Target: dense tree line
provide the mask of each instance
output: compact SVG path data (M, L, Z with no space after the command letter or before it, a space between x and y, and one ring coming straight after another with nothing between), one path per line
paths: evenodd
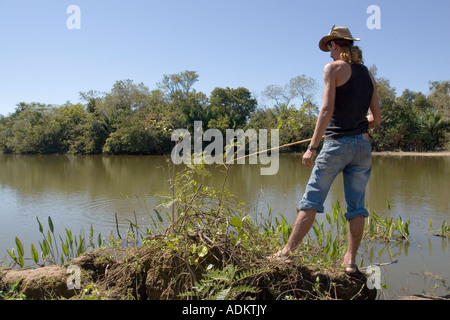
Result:
M79 93L84 104L47 105L40 103L19 103L14 113L7 116L0 116L0 149L5 153L141 154L156 154L169 153L174 145L171 136L172 131L179 128L193 129L194 120L202 121L204 130L214 128L224 131L229 129L280 129L280 144L311 138L319 108L313 100L319 85L314 80L304 75L293 78L285 86L269 85L262 93L263 103L259 103L247 88L215 88L209 96L194 89L194 85L198 80L198 74L193 71L185 71L177 74L165 75L153 91L142 83L137 84L130 80L117 81L108 93L92 91ZM375 150L438 150L446 147L449 129L449 117L450 81L430 82L430 95L405 90L399 98L387 79L377 78L383 123L372 132ZM283 151L302 151L306 147L299 144ZM376 68L372 66L372 72L376 75Z
M415 92L405 89L401 96L396 96L396 92L395 88L391 87L389 80L376 77L378 89L378 93L382 115L382 121L381 125L374 129L372 133L374 149L378 151L389 151L393 150L414 151L432 151L448 149L448 143L450 124L450 81L430 82L430 94L427 96L420 92ZM376 66L371 67L372 73L376 76Z

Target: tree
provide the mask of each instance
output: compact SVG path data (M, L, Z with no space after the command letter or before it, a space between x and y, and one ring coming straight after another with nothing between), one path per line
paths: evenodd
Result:
M396 89L390 86L390 81L387 79L378 77L376 66L372 66L370 69L374 77L377 84L377 93L379 100L382 120L380 125L375 128L372 132L372 144L375 150L387 150L398 149L403 137L397 126L399 118L404 111L397 108L396 103Z
M189 130L193 129L194 121L202 121L203 125L203 129L206 129L210 116L208 106L208 98L204 93L195 91L192 86L198 81L199 75L194 71L187 70L176 74L166 75L165 74L162 81L158 83L159 90L163 93L165 101L169 104L165 106L170 109L174 117L176 117L180 127L185 127Z
M142 110L134 112L130 112L127 116L121 117L116 126L116 130L110 134L105 143L102 150L104 153L119 154L160 154L168 150L171 142L170 137L171 133L171 129L167 127L165 122L160 118L157 120L153 118L146 118L147 110Z
M87 114L84 109L84 106L80 104L73 105L69 103L58 108L54 109L53 115L51 121L49 121L49 130L44 131L47 137L52 143L43 144L43 153L65 153L73 150L73 145L80 133L81 128L83 128L83 124L86 122Z
M425 150L433 150L440 149L445 146L446 140L446 136L449 131L450 127L450 122L444 118L445 117L441 114L433 111L430 109L423 114L422 120L419 125L420 129L421 140L424 141Z
M14 113L10 117L10 126L7 131L6 136L6 140L4 143L6 151L14 153L42 153L42 147L48 139L48 138L44 130L47 129L51 130L53 128L49 124L51 117L52 110L55 106L38 103L31 102L33 103L19 103Z
M287 85L283 86L275 85L268 85L262 93L263 96L273 101L275 107L281 107L283 104L286 108L290 105L291 101L294 97L290 91Z
M434 82L429 82L430 86L430 90L431 92L428 97L428 100L433 109L434 110L443 114L444 117L448 120L450 117L450 81L432 81Z
M128 79L126 80L116 81L112 89L105 97L105 103L112 111L114 113L120 112L122 110L128 111L129 110L136 110L144 108L148 105L148 97L150 93L148 87L142 83L134 84L132 80Z
M185 127L189 130L193 129L194 121L202 121L203 129L206 130L209 122L211 118L211 113L208 107L209 98L206 95L200 92L198 93L194 91L194 92L189 93L188 98L184 101L179 103L182 105L179 108L184 116L183 121Z
M142 83L136 84L131 80L116 81L110 92L87 91L79 95L86 104L66 104L58 106L32 102L21 102L17 104L15 112L5 117L0 116L0 151L10 153L77 153L84 154L101 153L160 154L172 150L171 132L179 128L186 128L192 131L194 121L202 121L203 129L216 128L225 133L225 129L279 129L279 143L284 144L312 137L316 119L317 107L313 100L317 85L314 80L304 75L292 78L285 86L270 85L266 87L262 95L273 104L257 110L257 102L247 88L214 88L209 97L193 88L198 79L196 71L185 71L176 74L165 75L157 88L151 91ZM389 80L378 77L376 67L372 65L371 70L377 82L383 123L372 131L372 143L375 150L438 150L445 147L449 137L449 125L450 81L430 81L430 92L428 96L407 89L397 98L395 88L391 87ZM300 145L283 150L302 151L304 147Z
M306 108L310 111L318 111L313 103L314 94L318 87L317 82L312 78L303 75L292 78L287 84L283 86L275 85L268 85L263 92L262 95L270 100L274 101L274 106L279 107L283 105L286 107L290 107L292 101L297 98L301 99L301 106ZM315 108L310 109L313 105Z
M87 92L79 92L80 99L86 102L87 102L86 109L87 113L92 113L96 111L96 106L98 102L96 101L103 99L103 98L105 94L94 90L91 90Z
M225 132L226 129L235 129L244 128L252 112L256 111L257 102L248 89L241 87L234 89L228 88L220 88L216 87L211 93L209 106L211 118L208 123L208 128L215 128Z
M174 100L179 99L187 100L192 87L198 80L199 76L195 71L190 71L186 70L186 71L180 73L168 75L164 75L162 81L158 83L158 87L163 91L170 100Z
M388 81L378 81L379 94L381 97L382 124L373 131L373 143L375 148L379 150L389 150L396 149L422 151L439 149L445 145L446 137L448 130L448 123L439 111L436 111L437 107L433 105L433 101L420 92L414 92L405 88L401 96L393 99L395 90L388 86Z
M288 83L283 86L274 85L270 85L266 87L262 94L266 98L273 102L273 106L267 110L268 118L273 119L270 121L275 121L273 128L279 129L279 138L280 144L285 144L309 138L313 135L318 109L317 105L313 101L315 93L318 87L317 82L313 79L304 75L291 78ZM304 146L294 146L284 150L295 151L304 150ZM295 99L299 99L300 108L296 107L293 103ZM264 123L260 119L258 123Z
M293 97L301 98L302 102L302 106L313 100L315 92L318 87L316 80L312 78L308 77L307 78L304 74L293 78L289 82L288 87L290 92Z

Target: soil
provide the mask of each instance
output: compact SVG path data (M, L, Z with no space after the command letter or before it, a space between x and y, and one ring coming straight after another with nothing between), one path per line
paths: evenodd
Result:
M91 298L106 299L169 300L180 299L179 293L187 292L189 288L186 284L191 275L187 272L182 272L187 263L169 251L157 252L154 248L142 247L127 250L118 254L101 249L87 253L71 261L69 265L61 266L49 266L26 270L0 270L0 290L6 291L15 281L22 279L18 288L18 293L24 293L28 299L59 299L63 298L78 299L87 299ZM302 265L289 265L265 259L261 259L259 267L265 269L246 280L246 284L257 288L258 292L240 296L236 299L250 297L263 300L286 299L375 299L377 294L376 289L370 290L366 286L367 278L363 275L359 278L349 277L340 270L323 272L319 270L314 270ZM66 283L69 276L66 269L70 265L79 266L81 271L81 288L69 290ZM192 273L200 277L200 271L191 266ZM205 263L210 263L214 258L205 256Z

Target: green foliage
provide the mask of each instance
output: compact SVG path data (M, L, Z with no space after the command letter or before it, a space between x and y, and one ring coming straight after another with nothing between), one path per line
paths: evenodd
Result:
M106 140L103 146L102 151L109 154L119 154L123 153L130 154L156 154L166 150L170 140L170 131L165 128L161 128L161 124L156 124L152 123L146 125L143 112L136 112L128 116L124 116L113 126L114 130Z
M385 241L400 240L409 240L409 229L410 221L403 221L401 217L397 219L386 217L383 219L374 212L369 216L366 226L365 236L372 239L376 239Z
M2 290L0 290L0 300L23 300L27 299L26 295L17 291L19 291L19 287L23 279L24 278L19 278L9 286L6 289L6 291Z
M19 238L16 237L15 240L16 245L17 249L17 253L18 255L16 257L16 251L13 247L11 250L7 250L7 251L9 255L15 263L16 263L21 267L25 266L24 265L24 251L23 246Z
M254 277L266 271L262 269L252 269L240 272L239 268L232 264L228 264L221 270L214 269L212 265L208 266L206 272L203 276L200 281L196 282L191 291L186 292L179 295L181 297L191 297L203 300L234 300L245 294L252 293L256 293L260 291L259 289L244 283L246 279Z
M263 110L257 110L250 119L248 126L255 129L279 129L279 144L281 145L285 144L310 138L313 135L316 121L316 116L311 111L309 107L312 104L308 103L304 108L298 109L293 106L288 107L287 105L283 104L279 106L277 105L269 109ZM306 150L306 145L296 145L283 149L284 152L302 151Z
M302 75L291 79L285 86L271 85L267 86L263 92L263 96L273 104L273 106L257 110L250 119L249 126L258 129L279 129L279 142L281 145L310 138L313 135L318 111L317 105L313 102L314 94L319 86L314 79ZM306 150L306 146L302 145L297 145L286 148L282 151L302 151ZM297 99L300 103L298 107L294 103Z
M450 218L447 222L447 220L444 220L439 229L433 230L433 234L436 236L439 236L445 238L450 238ZM432 222L430 218L429 223L428 233L430 231L432 227Z
M320 221L316 220L312 227L312 232L308 236L307 242L303 244L301 250L304 257L308 256L307 262L323 265L324 267L332 265L342 260L346 250L348 227L348 223L345 218L344 212L340 206L339 200L331 206L333 207L331 214L325 212L325 218ZM363 236L363 240L375 241L379 243L388 243L393 241L401 246L409 241L409 231L410 221L403 221L402 218L386 217L382 218L374 212L371 212L368 219L366 221Z
M269 105L259 105L249 90L243 87L233 88L215 88L209 96L193 88L199 77L196 72L187 70L176 74L165 75L154 91L142 83L137 84L129 79L117 81L109 92L80 92L80 97L86 104L73 104L69 102L60 106L20 102L13 114L0 118L0 150L6 153L63 153L86 154L106 153L111 154L161 154L169 152L172 148L171 134L174 129L185 128L192 131L194 121L203 121L203 130L214 128L224 131L228 129L279 129L280 145L310 138L314 130L318 108L314 98L318 86L315 80L305 75L295 77L283 86L268 85L262 93L263 101ZM372 131L374 150L413 150L418 151L439 150L445 148L449 137L449 114L450 106L449 81L430 82L430 95L405 90L399 98L387 79L377 77L378 93L382 114L382 124ZM296 144L282 151L304 151L305 146ZM371 67L372 71L376 74L376 67Z
M440 235L444 237L450 237L450 218L448 222L445 219L444 222L442 224L440 231Z
M223 132L227 129L235 129L242 128L246 125L251 113L255 111L257 103L256 99L252 98L248 89L244 88L231 89L227 87L228 88L216 88L212 91L210 99L210 109L211 119L208 123L208 127L218 129Z
M104 245L100 232L98 235L98 240L96 245L94 242L94 231L91 225L89 237L87 242L83 232L76 236L74 236L71 230L65 228L65 239L60 235L56 238L54 225L51 217L48 217L48 230L45 232L44 228L41 223L37 216L38 229L44 239L39 242L40 254L33 243L31 246L31 259L36 265L43 266L46 264L63 264L73 258L77 257L87 251ZM15 240L17 251L14 248L7 251L12 260L22 269L25 265L25 252L22 243L17 236Z
M346 248L347 222L338 200L333 206L331 214L325 212L325 218L320 223L315 219L312 229L314 236L309 235L306 244L303 244L302 250L310 256L310 261L328 266L333 264L337 261L341 261Z
M428 97L428 100L432 108L442 114L448 120L450 117L450 81L429 81L430 89L430 93Z
M447 143L450 126L448 115L448 105L450 98L448 87L448 81L438 82L433 82L430 88L432 91L428 97L419 92L417 93L406 89L400 97L395 97L395 90L391 88L388 80L384 79L377 79L379 97L382 115L382 121L381 125L374 129L372 134L373 138L373 145L376 150L396 150L400 149L404 151L424 151L439 150L445 148Z
M444 118L443 114L433 112L432 110L426 110L422 116L422 120L419 124L421 138L426 147L432 150L442 147L446 141L446 135L449 131L450 127L450 122Z

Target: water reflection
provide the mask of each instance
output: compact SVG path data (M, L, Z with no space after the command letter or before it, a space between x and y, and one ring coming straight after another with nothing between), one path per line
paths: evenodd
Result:
M103 194L118 194L122 192L129 194L142 193L154 186L153 190L160 189L165 183L163 175L156 167L165 165L164 157L151 158L150 162L146 163L146 157L141 158L96 156L62 156L23 155L19 156L0 156L0 184L9 186L18 191L18 195L25 197L30 194L49 193L60 193L71 194L78 191L82 191L93 198Z
M22 201L30 201L31 196L58 194L63 197L81 194L98 206L110 199L109 209L118 211L113 202L121 197L147 196L168 190L168 174L166 158L159 156L50 156L35 155L25 156L5 155L0 157L0 186L11 188ZM389 214L400 215L405 218L427 223L430 217L441 220L449 217L449 203L448 199L450 162L450 157L390 157L374 156L372 177L367 188L366 201L371 209L382 215ZM283 213L287 217L295 218L298 201L302 195L310 174L310 170L300 165L300 155L280 155L280 171L275 176L260 176L259 165L235 165L230 169L226 178L228 189L246 203L249 210L258 205L262 208L268 205L275 211ZM331 203L338 201L344 203L342 179L339 175L330 191L326 208L331 208ZM221 186L225 178L224 167L211 166L212 176L204 179L204 183ZM391 206L390 213L385 204L388 200Z
M362 241L361 248L364 253L364 257L368 260L369 264L379 263L385 259L383 263L395 261L400 255L408 256L408 253L410 245L410 241L379 242L374 242Z

